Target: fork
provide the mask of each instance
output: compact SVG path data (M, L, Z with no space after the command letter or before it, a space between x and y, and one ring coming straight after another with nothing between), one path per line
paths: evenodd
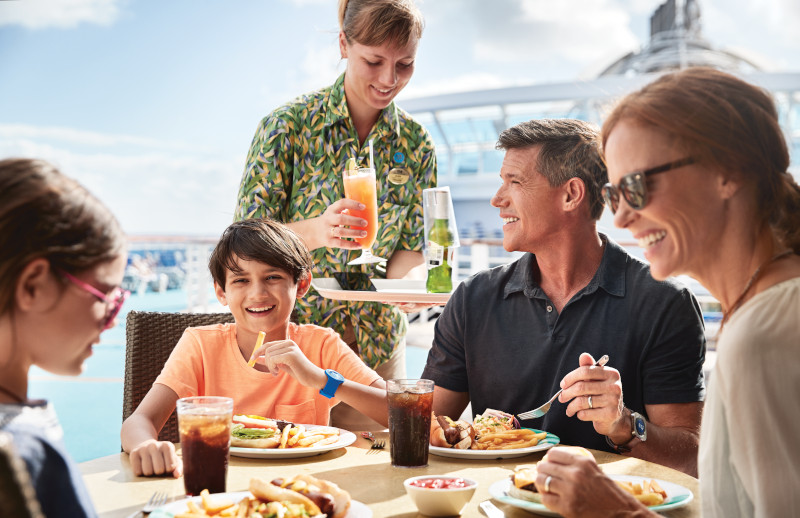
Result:
M382 450L385 446L385 441L382 439L376 439L373 433L369 432L361 432L361 436L373 443L369 449L376 450Z
M524 420L529 419L542 417L548 412L553 402L561 393L564 389L561 389L553 395L546 403L537 408L517 415L520 420ZM593 366L604 366L609 360L609 355L604 355L594 363Z
M142 516L146 516L165 504L167 501L169 495L165 492L157 491L153 493L153 494L143 507L141 511Z

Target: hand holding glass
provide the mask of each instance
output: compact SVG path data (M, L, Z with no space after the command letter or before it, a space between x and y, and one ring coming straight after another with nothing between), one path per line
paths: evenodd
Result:
M360 257L348 263L348 265L354 265L374 263L386 261L386 259L373 255L371 249L377 237L378 221L376 184L375 169L369 168L362 168L358 169L345 169L343 175L344 189L346 197L364 204L366 209L360 210L348 209L349 214L366 219L367 227L351 227L366 231L366 237L354 239L362 246L362 253Z

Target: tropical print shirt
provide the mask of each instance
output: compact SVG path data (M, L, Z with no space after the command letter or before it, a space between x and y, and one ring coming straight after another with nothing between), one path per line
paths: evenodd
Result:
M320 216L330 204L344 197L342 173L349 158L355 157L360 168L369 166L369 139L373 140L374 163L376 171L379 220L378 236L372 250L375 255L388 259L395 250L421 251L423 242L422 189L436 186L436 161L433 142L426 129L393 103L385 108L362 146L350 117L344 91L344 73L332 86L302 96L272 112L261 121L251 145L239 191L235 219L269 217L284 222L294 222ZM342 334L348 321L352 323L361 357L372 369L387 361L408 329L405 315L394 306L371 302L333 300L322 297L312 288L304 298L297 301L295 315L299 323L309 323L332 328ZM314 277L331 277L335 271L361 271L383 278L386 273L372 265L347 266L347 262L359 257L361 250L346 250L323 247L313 251Z

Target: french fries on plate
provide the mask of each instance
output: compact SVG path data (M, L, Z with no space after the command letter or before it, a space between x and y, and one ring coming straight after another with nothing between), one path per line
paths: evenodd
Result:
M538 432L528 429L513 429L481 434L478 438L474 449L487 450L514 449L531 447L536 445L547 436L546 432Z
M619 486L632 495L641 503L647 506L653 506L662 504L666 500L667 495L663 488L653 479L647 480L640 484L626 481L616 481Z

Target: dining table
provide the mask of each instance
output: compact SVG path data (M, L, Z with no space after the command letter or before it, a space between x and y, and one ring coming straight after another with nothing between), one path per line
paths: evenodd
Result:
M509 518L537 516L527 510L492 499L489 488L498 482L509 478L516 466L537 463L546 451L535 452L522 457L497 459L485 457L477 458L454 458L429 454L428 466L412 468L395 467L391 466L388 442L385 449L371 449L371 443L357 433L357 439L350 445L313 456L298 458L246 458L231 455L229 462L226 492L247 491L251 478L270 480L304 474L333 482L349 492L353 500L375 518L393 517L406 518L421 516L402 484L406 478L422 475L443 475L473 479L478 482L477 490L460 515L466 517L485 516L479 508L480 503L490 499ZM133 475L128 453L117 453L81 463L79 467L98 514L103 518L124 518L140 516L139 511L155 491L167 492L171 502L185 498L183 479L169 476L144 477ZM609 474L641 476L678 484L692 492L695 497L684 506L664 512L665 517L699 517L701 513L697 479L674 469L640 459L597 450L590 450L603 471ZM388 433L379 431L376 438L387 440Z

